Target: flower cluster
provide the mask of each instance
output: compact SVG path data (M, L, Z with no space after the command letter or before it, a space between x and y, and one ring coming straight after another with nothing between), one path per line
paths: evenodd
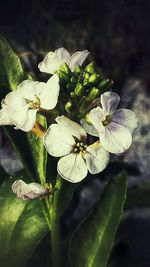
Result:
M97 73L93 62L89 64L85 67L81 66L90 53L86 50L81 52L77 52L71 56L66 49L61 48L47 54L44 59L38 66L40 71L51 75L47 82L43 82L26 80L19 84L15 91L8 94L2 102L2 107L0 111L0 125L14 125L15 129L19 129L26 132L31 131L35 133L34 129L36 124L37 113L44 114L49 114L55 111L55 116L49 123L48 129L40 135L43 139L43 143L47 151L51 156L59 158L57 166L58 173L66 180L73 183L79 182L87 176L88 171L92 174L99 173L105 169L109 161L110 153L118 154L122 153L129 148L132 142L132 133L138 124L138 120L135 114L130 110L121 108L117 109L120 99L119 95L109 90L112 82ZM36 198L38 194L44 195L49 192L45 189L34 184L26 185L19 181L13 185L13 191L24 199L31 198ZM101 90L105 91L102 95ZM20 190L23 186L24 190Z

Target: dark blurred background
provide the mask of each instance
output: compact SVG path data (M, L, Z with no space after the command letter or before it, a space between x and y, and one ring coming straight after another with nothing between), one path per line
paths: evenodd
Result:
M64 229L73 228L90 209L101 192L105 181L109 176L113 175L124 168L128 171L128 196L123 219L118 234L110 261L110 267L150 267L150 159L149 155L150 141L150 25L150 1L134 0L104 0L74 1L64 0L46 1L38 0L34 1L30 0L10 1L6 0L1 2L0 15L0 34L7 38L18 54L26 71L29 71L35 79L40 79L41 75L37 68L37 64L41 61L46 52L56 49L63 46L73 53L73 52L84 49L88 49L91 53L89 60L95 61L100 72L114 81L114 85L113 90L119 93L122 97L122 106L133 110L139 116L139 127L135 132L131 149L125 154L119 157L113 156L109 166L99 179L97 176L84 182L86 186L82 186L80 194L76 195L76 200L72 204L74 208L73 215L71 208L67 210L65 215L62 219ZM12 174L16 171L22 168L22 166L6 137L1 132L1 138L0 159L1 165L8 173ZM46 240L44 240L40 248L38 248L30 263L30 267L37 266L37 254L41 248L46 259Z

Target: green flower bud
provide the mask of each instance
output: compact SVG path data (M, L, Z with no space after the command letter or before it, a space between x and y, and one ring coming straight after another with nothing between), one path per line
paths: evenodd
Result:
M85 117L85 120L88 124L92 124L90 118L89 117L89 113L87 113Z
M69 100L65 105L65 109L67 113L71 113L72 109L72 102Z
M87 102L88 101L92 101L93 100L100 95L100 90L98 88L94 87L90 90L90 91L86 97Z
M96 84L99 80L100 79L99 75L98 75L95 73L91 75L89 79L89 83Z
M59 69L60 70L58 70L55 72L59 77L61 81L68 81L69 79L68 73L67 75L64 71L63 71Z
M69 75L70 75L71 71L69 67L66 63L65 63L61 65L60 70L64 72Z
M74 69L74 73L79 74L83 72L83 68L79 65Z
M101 81L98 86L98 88L104 88L109 87L112 83L113 82L109 79L107 79L102 81Z
M78 83L75 88L74 91L77 96L81 96L83 94L84 90L84 88L82 84Z
M83 84L85 86L89 84L89 80L88 79L84 79Z
M85 72L84 74L84 78L88 80L90 76L89 73Z
M70 80L71 83L75 84L77 81L77 77L74 75L73 75Z
M86 66L85 71L86 71L90 74L92 74L96 71L95 67L95 63L93 62L92 62Z
M74 98L76 97L75 92L71 92L70 95L73 99Z

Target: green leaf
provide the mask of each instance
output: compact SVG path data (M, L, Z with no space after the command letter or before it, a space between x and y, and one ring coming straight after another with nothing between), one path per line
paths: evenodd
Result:
M107 262L112 248L115 236L120 220L122 213L126 192L126 172L122 172L107 184L102 195L91 214L85 219L77 229L74 234L72 240L70 249L71 261L71 267L106 267Z
M37 179L37 175L44 184L45 181L47 156L46 151L43 145L43 141L31 133L27 134L19 130L14 130L12 126L5 126L4 129L10 140L13 145L18 152L23 163L30 177ZM9 92L16 89L18 84L25 79L29 79L29 75L24 72L22 68L21 63L18 57L14 52L4 37L0 37L0 101ZM39 121L43 126L47 126L46 125L45 117L39 116Z
M14 53L12 49L4 37L0 37L0 87L1 95L5 96L7 90L8 93L11 90L15 90L18 84L25 79L28 79L28 75L24 72L22 68L21 63L18 56Z
M6 180L2 185L0 189L0 262L1 266L10 267L10 266L21 267L25 267L26 263L31 256L33 252L43 237L48 231L48 228L42 213L40 204L40 200L26 201L21 200L16 197L12 192L11 188L12 180ZM16 178L22 178L21 176Z

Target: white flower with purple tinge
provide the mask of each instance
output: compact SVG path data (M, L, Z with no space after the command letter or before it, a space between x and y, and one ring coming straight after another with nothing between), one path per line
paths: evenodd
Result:
M99 136L100 142L104 149L110 152L115 154L123 152L129 148L132 142L132 134L134 130L138 125L138 120L134 112L130 110L126 109L116 109L119 103L120 99L119 95L115 93L109 91L101 95L101 107L97 107L91 110L89 114L89 118L92 124L93 125L88 125L82 119L82 124L88 133L94 136Z
M89 53L87 50L79 51L75 53L71 56L68 51L64 48L63 47L58 49L53 52L50 52L47 54L42 62L40 62L38 66L41 72L44 72L50 74L54 74L60 67L62 65L65 63L69 66L72 72L73 72L75 68L79 65L82 65L85 60L89 54Z
M105 169L109 161L109 153L101 146L99 141L98 141L91 145L87 146L87 135L84 129L80 125L64 116L60 116L56 118L57 124L52 124L48 129L44 137L44 144L49 154L55 157L61 157L58 162L57 168L58 172L61 176L61 177L70 182L74 183L79 182L84 179L87 175L88 171L92 174L99 173Z
M60 89L59 84L59 77L55 74L46 82L48 83L26 80L19 84L16 90L7 94L5 98L2 101L2 108L0 111L0 125L15 125L15 129L20 129L26 132L30 131L34 126L36 119L37 112L41 109L45 109L49 110L53 109L56 105L58 100L59 90Z
M26 183L22 180L16 180L12 185L12 190L17 196L17 197L22 199L25 200L35 199L40 198L46 196L50 194L50 191L48 187L47 188L37 183L33 182L28 184Z

